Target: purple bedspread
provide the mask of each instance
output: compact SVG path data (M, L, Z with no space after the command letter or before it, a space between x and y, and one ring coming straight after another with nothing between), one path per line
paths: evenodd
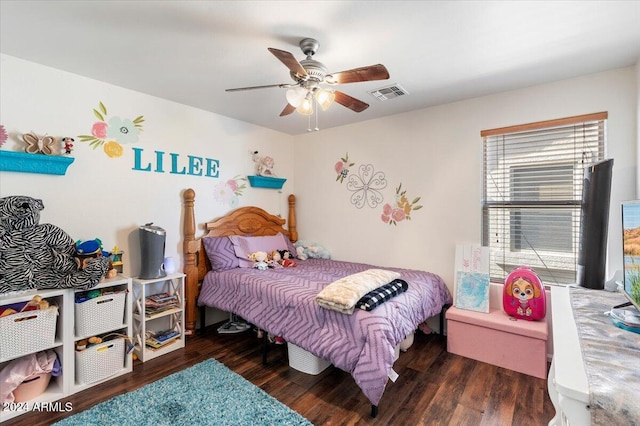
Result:
M311 259L298 262L298 267L271 269L265 271L249 268L239 268L217 272L209 272L202 285L198 305L206 305L237 314L249 322L330 362L335 366L350 373L372 404L377 405L382 397L394 359L394 348L421 323L430 317L439 314L444 304L451 303L452 298L443 280L437 275L421 271L393 268L381 268L401 272L400 278L408 282L408 290L371 311L357 310L351 316L319 307L314 300L320 290L337 279L378 266L321 259Z

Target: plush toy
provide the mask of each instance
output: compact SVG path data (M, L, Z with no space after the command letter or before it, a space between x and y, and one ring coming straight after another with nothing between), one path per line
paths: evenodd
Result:
M108 270L109 258L98 258L90 260L84 269L79 269L75 254L75 245L72 238L62 229L52 224L39 224L40 212L45 207L41 200L26 196L8 196L0 199L0 281L0 293L34 289L67 288L87 289L96 286Z
M248 255L249 259L255 262L253 267L260 270L264 270L268 269L268 265L267 260L268 260L268 256L267 252L263 251L258 251Z
M260 156L258 151L251 151L252 159L256 165L256 174L260 176L276 177L273 171L274 165L274 161L272 157L266 156Z
M79 268L84 269L92 259L100 257L105 257L109 259L108 268L104 278L113 278L117 275L117 271L114 266L111 256L111 253L103 250L101 239L95 238L97 239L89 240L83 242L79 241L76 242L76 256L79 262Z
M298 265L292 258L291 260L291 255L289 250L273 250L269 256L271 260L269 263L269 265L276 268L281 267L294 267Z
M309 258L330 259L331 257L329 251L317 243L300 240L295 243L297 254L299 259L304 260ZM302 248L302 250L299 249Z

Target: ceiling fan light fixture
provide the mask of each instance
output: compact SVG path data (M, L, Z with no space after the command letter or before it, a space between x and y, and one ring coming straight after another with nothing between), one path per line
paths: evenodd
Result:
M286 98L288 103L295 108L299 107L302 102L305 98L307 94L307 90L302 87L295 87L297 88L288 89L286 93Z
M320 106L323 111L326 111L331 105L335 99L335 91L331 90L321 89L321 88L316 90L315 95L316 100Z
M313 106L313 98L310 92L309 92L296 109L299 114L306 116L313 114L314 111Z

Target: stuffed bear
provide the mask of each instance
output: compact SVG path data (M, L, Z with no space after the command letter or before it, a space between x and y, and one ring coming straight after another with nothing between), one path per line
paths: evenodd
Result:
M109 258L98 258L91 260L82 270L75 256L75 244L72 238L60 228L51 224L39 224L40 212L45 207L41 200L26 196L9 196L0 199L0 293L36 289L67 288L86 289L96 286L108 270Z
M297 253L297 257L302 260L305 260L310 258L327 259L331 258L329 251L317 243L310 241L299 240L295 244Z

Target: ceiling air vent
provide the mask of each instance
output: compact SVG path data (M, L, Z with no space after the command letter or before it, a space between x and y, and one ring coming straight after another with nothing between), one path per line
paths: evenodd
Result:
M408 92L398 84L393 85L377 89L369 92L373 96L379 100L384 101L402 96L408 95Z

